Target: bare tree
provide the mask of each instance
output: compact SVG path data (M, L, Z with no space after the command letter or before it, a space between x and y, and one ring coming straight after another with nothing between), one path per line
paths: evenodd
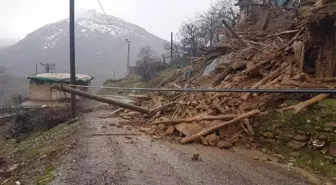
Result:
M216 37L216 33L222 30L222 20L225 19L230 25L234 25L236 22L236 16L237 12L234 7L233 0L222 0L220 1L219 1L207 11L205 13L199 14L198 15L196 19L198 23L200 30L200 35L203 39L204 37L203 43L205 46L209 46L211 47L215 41Z
M2 97L4 93L4 89L2 89L4 83L5 85L6 82L5 71L6 71L4 67L0 67L0 94Z
M181 44L176 42L174 42L173 45L173 54L175 58L181 58L183 55L183 49ZM165 58L167 58L167 56L170 56L171 48L171 44L167 42L163 45L165 52ZM173 59L174 61L174 58Z
M19 94L19 93L15 93L11 95L11 102L15 105L19 105L26 100L25 99L22 95Z
M201 34L200 33L199 26L197 26L195 22L190 21L188 22L183 23L180 29L180 34L182 47L184 51L188 53L189 56L196 56L197 52L199 47L203 45L202 40Z
M215 41L216 35L217 32L223 29L221 21L224 19L231 25L235 25L237 15L236 17L237 12L234 7L234 3L233 0L220 0L206 12L197 14L194 21L191 21L183 23L180 29L180 34L182 47L189 55L194 56L196 55L199 47L211 47Z
M163 62L160 57L157 57L149 46L143 48L141 48L139 53L138 54L138 59L136 65L138 69L138 73L142 78L144 81L148 81L152 79L157 73L158 72L164 70L167 66L166 67L166 63Z

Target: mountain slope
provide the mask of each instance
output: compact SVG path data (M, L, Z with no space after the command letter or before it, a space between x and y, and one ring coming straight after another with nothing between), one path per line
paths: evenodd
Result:
M126 38L131 41L131 60L134 65L136 59L137 53L141 47L149 46L158 54L162 54L164 40L148 32L143 28L112 16L108 16L108 20L105 15L92 10L88 10L76 15L75 32L76 30L76 73L84 73L92 75L96 78L95 84L100 83L104 80L113 76L113 71L115 70L117 78L126 74L127 49ZM60 21L47 25L29 34L25 38L14 45L0 51L0 56L1 64L5 65L9 73L20 76L24 76L35 73L35 65L42 63L56 63L55 72L69 72L69 20L65 19ZM41 67L38 72L43 72Z
M12 39L0 38L0 49L2 49L2 48L10 46L16 43L16 41Z

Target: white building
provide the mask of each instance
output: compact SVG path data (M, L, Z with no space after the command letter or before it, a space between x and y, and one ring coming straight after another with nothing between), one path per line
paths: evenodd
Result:
M51 85L57 83L70 84L70 74L68 73L41 73L43 74L39 74L28 76L27 79L30 79L30 87L29 85L30 94L29 99L31 100L42 101L58 101L64 99L71 98L70 94L65 92L61 92L55 89L51 89ZM90 85L90 82L94 79L91 75L76 74L76 84L78 85L82 85L86 86ZM88 88L84 87L82 88L77 88L83 91L88 91Z

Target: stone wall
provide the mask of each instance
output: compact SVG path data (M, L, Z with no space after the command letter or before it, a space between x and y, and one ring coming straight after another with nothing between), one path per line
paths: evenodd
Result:
M294 114L290 112L283 112L279 111L273 112L267 119L258 121L259 125L256 129L258 135L257 139L261 147L261 151L279 157L279 159L285 163L291 163L301 167L310 169L314 172L334 178L336 177L336 99L328 99L318 104L299 114Z
M259 141L264 144L267 143L276 145L277 144L285 144L285 146L290 148L294 150L299 150L305 148L309 150L315 150L319 151L324 155L326 159L329 159L332 163L336 164L336 122L327 122L323 127L319 126L314 127L313 129L308 131L302 130L296 130L295 128L289 131L276 130L279 129L276 125L272 125L275 127L269 127L265 129L267 130L262 129L259 133Z

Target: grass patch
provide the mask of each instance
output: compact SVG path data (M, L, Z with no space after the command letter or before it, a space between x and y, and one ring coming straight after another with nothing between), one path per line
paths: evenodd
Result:
M287 146L287 142L292 141L292 137L300 133L304 133L311 138L314 137L324 136L328 138L327 144L331 141L335 141L336 135L335 130L327 130L324 124L331 122L335 122L336 118L336 99L327 99L311 107L305 111L295 115L290 111L282 112L274 111L266 118L260 121L259 133L271 132L276 137L276 142L271 143L267 142L262 139L260 141L265 148L267 148L267 152L270 154L276 153L282 156L279 162L286 163L291 162L300 167L318 174L326 176L330 178L336 177L336 165L332 163L329 159L325 157L326 155L322 153L323 150L327 152L328 151L328 147L318 150L307 147L302 148L298 150L294 150ZM290 155L294 152L300 152L300 155L295 157ZM297 103L293 102L287 104L291 105Z
M42 175L35 177L34 183L37 185L46 185L50 183L55 177L54 172L56 169L53 165L49 165L45 170Z
M78 127L78 123L76 123L71 125L61 124L47 131L43 132L36 133L19 143L14 140L0 140L0 157L4 157L7 162L11 164L18 164L19 166L17 171L12 176L7 179L10 184L15 184L15 180L20 179L21 183L26 184L48 184L54 177L52 172L56 169L53 165L53 161L57 160L60 155L68 150L68 148L71 138L70 138L76 131Z

